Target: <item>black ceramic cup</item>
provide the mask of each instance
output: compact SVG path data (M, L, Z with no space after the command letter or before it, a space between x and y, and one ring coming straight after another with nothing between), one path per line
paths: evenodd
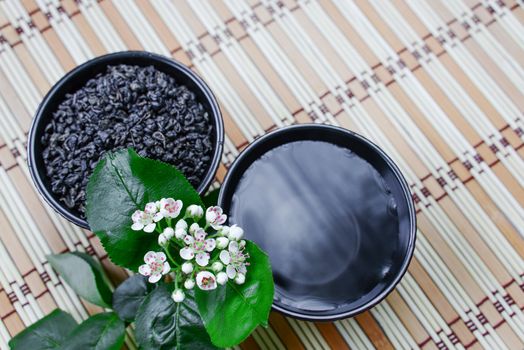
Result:
M244 228L246 238L258 243L270 256L275 284L273 308L289 316L307 320L330 321L353 316L374 306L387 296L400 280L406 271L414 250L416 234L416 217L409 187L398 168L380 148L362 136L342 128L324 125L312 124L287 127L270 133L260 138L247 147L231 166L220 191L219 203L229 215L229 224L237 224Z
M28 141L28 162L31 175L37 189L48 204L66 219L83 228L89 229L87 221L81 218L77 212L73 212L60 202L51 191L42 156L42 148L40 140L44 130L58 106L64 99L66 94L78 90L99 73L103 73L109 65L125 64L143 66L153 66L158 70L175 78L178 83L184 85L196 95L198 101L209 114L213 123L213 136L212 143L214 147L212 159L205 176L197 189L200 194L205 194L214 178L219 165L223 149L224 130L222 116L216 99L207 84L194 72L184 65L172 59L156 54L140 51L124 51L101 56L86 62L69 72L54 85L44 98L37 110L31 126Z

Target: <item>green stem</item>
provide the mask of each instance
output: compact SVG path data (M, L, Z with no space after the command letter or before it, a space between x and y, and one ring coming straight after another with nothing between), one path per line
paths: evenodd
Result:
M170 242L177 244L179 247L183 248L184 246L185 245L176 238L172 238Z
M164 247L163 248L166 253L166 254L171 262L176 266L178 267L179 265L174 259L171 255L171 252L170 254L168 247L169 249L169 245L167 245Z

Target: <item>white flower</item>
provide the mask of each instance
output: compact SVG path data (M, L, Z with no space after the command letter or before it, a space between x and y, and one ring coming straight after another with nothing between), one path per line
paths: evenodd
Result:
M189 231L192 235L193 234L199 229L200 229L200 225L199 227L198 223L194 223L189 227Z
M184 283L184 287L187 289L193 289L195 284L194 280L190 279L187 279Z
M186 215L194 219L194 220L198 220L202 217L204 212L202 207L198 205L190 205L186 210Z
M241 239L243 237L244 231L242 228L236 225L234 225L230 227L228 236L230 240L233 240L237 241Z
M240 248L244 248L246 246L246 242L245 240L241 240L239 243Z
M145 209L144 211L148 213L152 213L153 214L157 212L158 210L157 204L154 202L150 202L145 205Z
M150 251L145 254L144 259L146 264L139 266L139 273L144 276L149 276L148 282L155 283L159 281L163 275L167 274L170 270L169 264L166 260L166 255L162 252L156 252Z
M153 221L156 222L160 221L163 217L161 213L159 212L159 208L160 202L158 201L156 202L150 202L145 205L145 207L144 212L148 214L153 215Z
M160 206L159 211L162 216L168 218L175 218L179 215L182 208L183 204L181 200L175 200L172 198L162 198L160 201Z
M154 231L156 227L155 215L151 213L148 213L144 211L136 210L132 215L132 219L133 223L131 229L137 231L144 230L145 232L150 233Z
M224 272L219 272L216 277L217 281L218 284L223 285L228 282L228 277L226 273Z
M169 240L164 233L161 233L158 237L158 244L163 247L167 245Z
M220 235L226 237L228 236L230 229L230 228L231 227L223 225L225 226L220 226L217 230L219 234Z
M237 274L234 280L235 282L236 283L240 285L244 283L245 281L245 275L241 273L237 273Z
M189 262L186 262L182 264L181 268L183 273L188 274L192 272L193 270L193 264Z
M207 233L202 229L200 228L194 232L194 236L188 235L184 236L184 241L187 246L180 250L180 256L185 260L190 260L194 258L197 264L201 266L207 266L210 256L209 252L213 251L216 246L216 242L215 239L205 239Z
M219 272L223 269L223 265L222 263L217 261L218 262L214 262L211 266L212 270L217 273Z
M182 302L185 298L185 296L184 292L180 289L176 289L172 294L172 298L174 302L178 303Z
M178 239L184 239L185 235L186 237L187 231L186 233L185 229L179 228L177 228L175 232L175 237Z
M229 239L226 237L218 237L216 240L218 250L219 249L223 249L227 247L229 243Z
M163 234L166 238L168 240L172 239L175 233L174 229L170 227L166 227L163 232Z
M179 219L181 220L178 220L175 226L175 229L180 229L187 230L188 226L187 222L183 219Z
M239 248L238 242L232 240L229 244L228 250L221 250L219 257L223 264L226 265L226 272L229 278L232 279L239 273L245 275L247 271L246 266L250 264L245 261L249 258L248 254L244 254L243 248Z
M227 215L223 214L223 209L217 206L213 206L213 207L208 208L206 212L206 220L213 228L218 229L227 219Z
M199 288L203 290L211 290L216 289L217 286L216 279L215 275L213 273L206 271L202 271L197 274L196 278L196 282Z

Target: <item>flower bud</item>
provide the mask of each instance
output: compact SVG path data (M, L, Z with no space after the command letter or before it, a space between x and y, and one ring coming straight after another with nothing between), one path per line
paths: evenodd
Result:
M221 285L223 285L227 283L228 279L228 277L226 273L225 272L221 272L217 274L217 283Z
M187 230L188 226L187 222L183 219L182 219L178 220L178 221L175 226L175 229L182 229Z
M246 242L245 240L241 240L239 243L240 248L244 248L246 246Z
M166 246L169 240L167 238L164 233L161 233L158 237L158 244L163 247Z
M187 233L186 233L185 229L179 228L177 229L176 229L175 233L175 237L178 239L183 239L185 237Z
M176 289L171 295L174 302L178 303L182 302L185 298L185 296L184 292L180 289Z
M245 281L245 275L241 273L237 273L236 277L235 278L235 283L239 284L240 285L244 283Z
M220 226L220 228L218 230L219 235L226 237L228 236L230 229L230 228L231 227L223 225L225 226Z
M214 262L211 267L214 272L219 272L223 269L223 265L222 263L217 261L218 262Z
M199 223L193 223L189 228L189 232L192 234L200 228L201 227L197 224Z
M194 220L198 220L203 216L204 212L203 208L201 206L195 205L191 205L187 208L186 213L186 215L194 219Z
M175 232L173 228L169 227L168 227L164 229L163 233L167 240L169 240L174 237Z
M224 249L228 246L229 242L229 239L226 237L218 237L216 240L216 247L219 249Z
M184 283L184 287L189 290L194 288L195 284L194 280L190 279L187 279Z
M182 264L181 268L183 273L188 274L192 272L193 271L193 267L192 263L188 262L186 262Z
M230 240L234 240L236 241L240 240L243 236L244 234L244 230L240 227L236 225L234 225L230 227L228 236Z
M145 205L144 213L145 212L149 214L155 214L158 210L159 207L157 206L156 202L150 202Z

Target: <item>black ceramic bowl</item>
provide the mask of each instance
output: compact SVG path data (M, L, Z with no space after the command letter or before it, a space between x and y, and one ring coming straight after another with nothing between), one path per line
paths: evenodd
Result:
M415 246L416 226L415 211L408 185L396 165L380 148L360 135L341 128L323 125L297 125L274 131L255 141L239 156L229 170L221 189L219 203L229 215L229 224L237 224L244 228L246 237L260 245L270 255L275 283L275 294L273 308L290 316L308 320L333 320L353 316L372 307L386 297L400 280L408 267Z
M129 64L127 65L151 66L175 78L178 83L184 85L196 95L198 101L209 114L213 123L213 142L214 147L212 160L205 176L197 189L200 194L205 193L213 180L220 162L223 148L224 133L222 116L217 101L210 89L200 77L186 66L170 58L148 52L136 51L124 51L101 56L84 63L69 72L53 86L44 98L37 110L31 126L28 142L28 162L31 175L36 187L47 203L65 218L74 223L84 228L89 228L87 221L81 218L77 213L70 210L60 202L51 191L42 156L42 148L40 140L44 130L58 106L63 100L66 94L78 90L99 73L105 72L108 65Z

